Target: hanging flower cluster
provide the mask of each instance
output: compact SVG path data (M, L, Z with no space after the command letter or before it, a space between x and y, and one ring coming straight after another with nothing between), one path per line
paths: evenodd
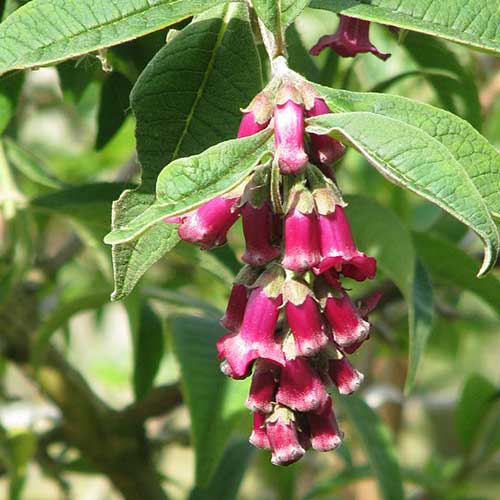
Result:
M218 340L217 347L223 373L234 379L253 378L246 405L253 413L253 431L249 441L257 447L272 450L272 462L277 465L287 465L300 459L309 447L323 452L337 448L342 440L328 391L335 386L340 394L350 394L360 386L363 377L347 358L368 338L370 327L366 316L376 303L376 298L365 304L356 305L342 284L343 276L360 281L373 278L376 272L376 261L356 248L344 209L345 205L330 167L344 154L344 147L333 138L305 133L305 118L331 112L328 106L307 83L284 78L266 88L243 113L238 138L249 136L269 127L274 129L274 160L259 166L251 178L244 186L209 201L193 212L169 221L179 223L179 237L208 249L225 243L227 232L241 215L246 246L242 259L246 263L234 282L225 314L220 323L229 332ZM273 167L279 174L278 194L273 193L271 178Z
M392 54L382 53L369 41L369 34L370 22L350 17L343 15L339 15L339 25L335 34L322 36L315 45L311 48L310 53L315 56L319 55L324 49L329 48L342 57L353 57L360 53L365 53L370 52L380 59L387 60Z

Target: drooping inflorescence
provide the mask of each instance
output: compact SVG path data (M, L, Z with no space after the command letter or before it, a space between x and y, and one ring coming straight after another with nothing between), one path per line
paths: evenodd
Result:
M270 126L275 134L272 159L261 164L243 185L209 201L191 213L166 221L178 223L180 237L208 249L225 243L228 230L241 214L246 247L242 259L246 264L235 279L221 324L228 332L219 339L217 347L223 373L234 379L253 378L246 405L254 416L250 442L258 447L272 450L272 462L277 465L287 465L300 459L309 447L324 452L336 448L342 443L342 435L336 420L329 391L335 386L340 394L352 394L360 385L364 377L351 364L348 357L368 338L370 327L367 316L377 301L376 297L363 304L355 304L343 284L344 276L359 281L374 278L376 271L376 261L356 248L344 209L346 205L336 184L331 166L344 154L345 147L332 137L305 133L306 118L331 112L326 103L307 82L285 73L265 88L244 112L237 138L252 135ZM272 184L273 171L278 173L278 187Z

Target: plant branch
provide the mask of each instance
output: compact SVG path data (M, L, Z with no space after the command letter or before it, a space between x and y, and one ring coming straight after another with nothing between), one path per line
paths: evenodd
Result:
M163 500L167 498L161 487L160 480L153 463L150 444L146 437L143 424L144 419L167 411L179 403L180 396L173 387L156 389L140 404L133 405L121 412L115 411L97 396L79 372L75 370L53 346L49 345L38 372L30 363L31 332L35 331L39 323L37 297L30 286L20 286L12 293L10 302L0 309L0 353L17 365L24 375L35 383L41 392L59 408L63 416L61 426L66 442L79 449L82 455L97 469L104 473L126 500ZM168 400L160 403L159 399L169 394Z

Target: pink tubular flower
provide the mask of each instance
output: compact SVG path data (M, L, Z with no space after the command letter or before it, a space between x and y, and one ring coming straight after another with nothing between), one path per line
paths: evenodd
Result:
M315 411L323 407L328 397L325 386L316 370L312 368L307 359L303 358L297 358L293 360L287 360L281 371L279 387L276 397L276 401L296 411L304 412Z
M352 235L351 229L343 208L337 205L334 212L328 215L318 215L320 231L321 255L321 261L315 270L319 274L333 268L337 271L341 272L345 275L358 281L362 281L368 278L371 279L376 275L376 259L367 256L356 248Z
M242 324L239 333L230 333L220 338L217 344L217 348L220 359L225 359L221 366L222 371L227 375L236 379L246 378L250 373L252 363L258 358L268 360L280 365L284 365L284 357L280 344L275 337L274 332L282 300L281 292L274 294L269 292L266 286L260 284L267 279L272 279L271 275L274 271L268 271L258 280L250 295L245 311Z
M288 408L278 407L275 411L272 416L267 418L266 425L266 431L272 451L272 457L271 462L275 465L279 465L283 466L288 465L297 461L305 454L305 450L300 443L294 414Z
M253 429L249 441L253 445L262 449L271 449L270 443L266 433L265 422L266 416L260 413L256 412L253 415Z
M245 263L255 266L261 266L266 264L279 256L281 252L279 248L271 244L271 240L273 220L273 215L268 202L259 208L254 208L248 201L242 208L242 220L246 246L246 250L242 258Z
M326 135L310 134L311 142L311 152L315 160L320 164L330 166L342 157L345 152L345 147L338 141ZM326 103L322 98L316 97L312 108L307 113L308 117L312 117L331 113L331 111Z
M343 436L339 429L333 410L331 398L328 399L318 414L310 413L306 414L310 429L310 440L313 449L320 451L330 451L336 449L341 445Z
M360 313L344 289L339 289L339 297L330 295L326 298L325 309L325 313L333 331L334 342L342 348L352 346L363 341L368 335L370 327L369 323L361 318Z
M286 304L285 306L287 319L295 341L295 354L298 356L312 356L321 350L328 342L328 338L325 332L325 328L321 314L311 292L306 285L293 280L286 281L285 288L287 291Z
M295 101L293 97L296 91L293 87L283 87L280 92L282 96L282 103L275 106L274 115L274 126L275 148L281 173L285 175L298 173L306 166L308 159L304 146L304 134L305 130L303 106Z
M354 367L345 356L339 359L333 359L329 361L329 376L337 387L340 394L346 395L351 394L359 388L363 380L364 376L358 371Z
M277 366L263 360L259 360L254 371L249 395L245 403L248 409L253 412L270 413L272 412L274 398L277 387L277 382L279 375L279 369Z
M342 15L339 15L340 21L338 29L335 34L322 36L316 44L311 48L310 53L315 56L319 55L324 49L328 47L342 57L353 57L360 53L370 52L380 59L386 61L391 55L382 53L369 41L369 32L370 22Z
M223 196L218 196L200 206L199 208L188 214L179 218L168 219L167 222L181 222L178 231L179 236L182 240L200 244L203 249L208 249L225 244L226 240L227 232L236 221L239 215L239 210L234 206L239 198L226 198Z
M302 213L296 208L294 208L285 215L284 231L285 243L284 257L282 263L284 268L300 273L317 266L321 258L318 225L316 214L312 213Z

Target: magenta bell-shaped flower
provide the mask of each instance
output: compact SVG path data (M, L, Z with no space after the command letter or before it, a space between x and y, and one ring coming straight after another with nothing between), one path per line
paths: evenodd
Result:
M340 394L347 395L351 394L359 388L363 380L364 376L358 371L354 367L347 358L344 356L339 359L333 359L329 361L329 368L328 372L331 379L338 389Z
M311 144L311 153L315 161L321 165L330 166L342 157L346 148L337 140L326 135L310 134ZM331 113L331 111L326 103L322 98L316 97L312 108L307 111L307 116L312 117Z
M323 407L328 397L325 386L319 375L306 358L297 358L292 360L287 360L285 366L282 368L281 373L278 391L276 395L276 401L296 411L305 412L316 411Z
M339 447L342 443L343 435L339 428L333 411L331 398L328 398L324 405L319 413L307 413L307 419L309 424L311 445L313 449L324 452L333 450Z
M339 15L340 20L338 29L335 34L322 36L316 44L311 48L310 53L315 56L319 55L324 49L328 47L342 57L353 57L360 53L370 52L380 59L386 61L392 54L381 53L369 40L369 32L370 22L350 17L343 15Z
M299 273L303 272L318 265L321 259L320 248L320 244L317 218L315 213L302 213L296 208L294 208L285 215L284 229L285 249L282 263L285 268Z
M325 307L325 313L333 331L333 338L335 343L342 348L348 347L363 341L369 335L370 324L362 318L359 311L345 290L338 290L339 296L330 295L326 298Z
M184 216L168 219L167 222L180 222L178 233L180 238L185 241L200 244L203 249L208 249L225 244L227 240L227 232L239 217L239 210L235 205L239 198L227 198L223 196L218 196L200 206L200 207Z
M277 293L270 293L267 286L261 286L260 282L269 278L273 271L266 271L257 282L251 293L247 304L239 333L230 333L220 338L217 344L219 358L225 360L220 367L226 375L236 379L246 378L250 373L252 363L259 358L271 361L280 365L284 365L284 357L280 344L275 337L275 328L282 300L281 292Z
M266 433L266 416L260 413L256 412L253 415L253 427L252 432L249 439L250 444L254 446L262 449L266 449L270 450L271 446L268 437Z
M337 205L334 212L328 215L318 215L320 231L321 255L321 260L315 271L318 275L332 268L348 277L352 278L358 281L362 281L368 278L371 279L376 275L376 259L367 256L356 248L348 220L342 207Z
M242 258L244 262L253 266L263 266L280 255L281 249L271 244L271 240L273 228L273 215L268 203L263 204L261 208L254 208L248 201L242 208L242 220L246 246L246 250Z
M245 403L248 409L254 412L260 412L266 414L271 413L273 408L273 404L278 383L279 375L279 367L264 360L259 360L256 364L255 370L252 376L252 381L249 395Z
M271 462L275 465L285 466L298 461L306 453L300 442L294 414L288 408L278 407L275 411L272 416L267 418L266 423L266 432L272 451L272 455Z
M294 337L295 351L295 356L312 356L320 351L327 344L329 340L325 330L325 326L318 305L313 297L311 292L306 285L294 280L289 280L285 283L286 297L286 303L285 307L288 324Z
M293 98L297 91L291 87L285 87L280 90L282 104L278 103L275 107L274 112L274 128L275 148L281 173L285 175L299 173L306 166L308 159L304 145L304 135L305 129L303 105L296 102Z

